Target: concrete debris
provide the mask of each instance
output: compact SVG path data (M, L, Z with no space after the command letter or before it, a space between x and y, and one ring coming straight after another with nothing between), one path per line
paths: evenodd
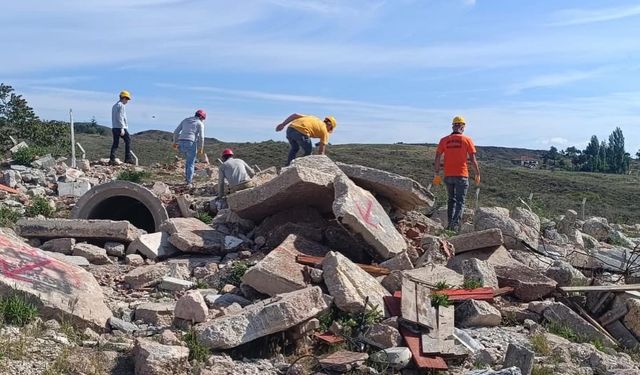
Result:
M500 325L502 317L498 310L486 301L468 300L465 301L456 308L455 315L456 326L464 328L469 327L491 327Z
M379 266L387 268L391 270L401 270L399 271L413 269L413 265L406 251L405 251L388 260L379 264L381 265Z
M65 255L61 253L57 253L53 252L43 251L46 255L50 257L71 265L82 267L86 269L90 266L90 262L86 258L81 256L77 256Z
M144 259L138 254L127 254L125 257L125 264L136 267L140 266L144 264Z
M489 369L476 370L470 371L465 373L465 375L523 375L519 368L515 367L509 367L511 368L507 368L500 370L496 370L496 371Z
M556 281L558 286L586 285L588 281L587 277L583 276L585 275L570 264L570 263L560 260L555 260L551 266L547 270L545 274L548 277Z
M511 266L496 266L495 270L499 283L500 287L513 287L515 296L522 301L526 302L539 299L552 293L557 286L557 282L524 265L515 263Z
M374 353L370 355L369 360L373 361L378 363L387 364L392 368L398 370L402 369L408 366L412 356L410 349L406 347L397 346L379 351Z
M52 168L56 165L56 160L49 154L46 155L36 160L31 163L34 168L37 168L45 170Z
M328 253L322 263L324 281L337 307L343 311L355 313L361 312L366 309L373 309L377 308L379 312L385 312L385 307L383 297L391 295L377 280L341 254L333 251Z
M557 302L550 305L542 312L545 319L552 323L563 327L567 327L580 337L587 340L599 341L606 346L613 347L617 344L612 341L609 337L598 330L577 314L572 309L561 303Z
M121 243L117 242L106 241L104 245L104 249L105 249L108 255L116 257L124 257L125 253L125 245Z
M609 224L607 218L597 217L593 217L588 219L583 223L582 228L582 232L595 238L599 241L606 241L610 236L612 229Z
M404 210L409 211L424 207L431 207L434 203L434 195L419 183L412 179L392 173L373 168L366 167L359 165L355 165L340 163L336 163L345 174L359 186L367 190L376 195L382 196L390 200L393 205Z
M16 228L19 235L26 238L39 238L43 239L62 238L67 238L105 240L110 240L120 242L129 243L139 237L140 231L127 221L95 220L69 219L21 219L16 223Z
M71 255L76 242L74 238L58 238L56 239L52 239L45 242L39 247L41 250L54 252L61 253L67 255Z
M294 235L290 235L276 248L270 252L267 256L246 272L242 278L242 282L252 287L260 292L271 296L296 290L306 288L309 283L308 277L305 277L304 266L296 262L296 256L303 254L313 256L324 257L330 249L323 246Z
M178 249L183 252L190 253L197 253L220 254L224 253L224 244L225 234L210 228L206 230L200 230L185 232L180 232L172 234L169 238L169 242Z
M13 154L17 152L19 150L23 148L27 148L28 146L28 144L26 142L22 141L20 143L16 144L12 147L9 150L10 153Z
M533 367L535 353L523 346L511 343L510 343L507 349L507 351L503 365L505 367L518 367L523 375L531 375Z
M195 215L195 211L191 208L192 203L193 203L190 196L188 195L179 195L177 196L176 197L176 201L180 210L181 213L184 218L190 218L194 216Z
M163 345L152 340L143 338L137 338L135 344L134 352L135 372L136 375L188 375L190 366L188 362L189 351L188 347L178 346Z
M169 268L167 264L160 263L137 268L127 273L124 277L124 281L133 289L139 289L154 286L160 283L165 276L169 274Z
M135 310L135 320L140 320L147 324L151 324L157 326L171 326L173 319L173 314L177 303L144 303L137 306Z
M128 246L127 251L128 254L140 253L148 259L155 260L170 257L180 252L178 249L169 242L169 235L165 232L158 232L154 233L141 235Z
M209 311L202 294L196 290L186 292L177 302L174 311L174 317L197 323L205 322Z
M224 237L224 248L226 252L231 251L235 249L239 246L244 242L243 240L234 236L230 236L228 235Z
M163 182L157 181L156 181L152 187L152 192L157 195L161 197L164 196L170 196L173 194L172 193L168 185Z
M371 345L383 349L391 348L400 346L403 340L401 335L397 328L384 324L375 324L365 333L362 339Z
M460 287L463 285L464 279L462 275L454 270L453 270L441 265L430 264L422 267L411 270L403 271L403 274L407 277L416 280L433 288L440 282L445 282L453 288Z
M475 280L485 287L490 287L496 289L499 287L497 278L494 267L488 262L480 260L476 258L471 258L463 262L462 271L465 280Z
M503 244L503 238L501 230L498 228L484 230L455 236L448 239L449 242L454 246L456 255L469 251L482 249L484 248L500 246Z
M158 287L159 289L164 290L176 292L179 291L184 291L196 287L194 282L173 277L165 276L161 281Z
M494 267L499 266L506 266L513 265L516 260L512 257L507 249L503 246L499 246L494 248L489 248L481 250L476 250L463 253L454 257L447 263L447 267L451 268L459 272L462 272L462 265L465 260L476 258L487 262Z
M626 306L628 310L627 314L624 316L623 321L624 325L634 334L638 337L640 337L640 300L635 298L626 300Z
M339 350L323 357L319 359L319 363L322 368L328 371L342 373L351 371L356 369L358 365L363 364L368 358L368 353L354 352L343 350Z
M90 183L86 181L78 181L74 182L58 182L58 196L62 197L69 196L80 197L87 193L92 187Z
M329 307L332 299L323 295L320 287L312 287L292 292L281 294L276 297L258 302L244 308L240 313L219 317L196 326L198 340L203 344L213 349L228 349L270 334L288 329L315 316Z
M540 222L537 216L529 211L519 208L515 209L510 217L509 212L506 208L496 207L481 207L476 210L474 217L474 226L476 231L496 228L500 229L504 237L505 246L508 248L523 249L524 247L520 241L524 241L534 248L537 248L540 228Z
M72 254L74 256L80 256L86 258L90 263L98 265L110 264L112 262L107 255L106 250L100 247L93 245L85 243L79 243L74 246Z
M389 259L407 249L407 245L404 239L396 229L386 213L372 194L356 185L344 176L337 176L334 182L335 196L333 211L338 221L343 226L353 233L359 236L375 250L374 257L385 260Z
M109 318L109 324L112 329L119 330L126 333L132 333L139 330L139 327L134 324L112 316L112 317Z

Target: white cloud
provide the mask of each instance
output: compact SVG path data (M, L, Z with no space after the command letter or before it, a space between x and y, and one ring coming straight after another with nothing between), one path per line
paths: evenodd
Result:
M594 9L567 9L556 12L553 17L556 20L550 25L559 26L563 26L585 24L610 21L640 15L640 5L633 5L631 6Z
M541 143L547 145L564 145L570 142L566 139L561 137L551 137L553 138L543 140Z
M510 87L507 91L508 94L516 94L528 89L553 87L560 86L576 82L593 78L602 73L605 69L604 68L586 71L568 71L561 73L549 74L536 76L515 84Z

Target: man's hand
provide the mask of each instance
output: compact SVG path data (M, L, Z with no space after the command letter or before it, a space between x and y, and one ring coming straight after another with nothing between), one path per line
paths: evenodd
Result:
M480 183L480 181L481 179L479 174L476 174L475 177L475 185L477 185L477 187Z
M203 156L204 154L204 149L202 148L198 150L198 154L199 156Z
M280 123L282 124L277 125L275 129L278 132L283 130L286 125L285 123Z
M121 128L120 135L122 138L125 134L125 129L123 128Z
M173 143L172 146L172 148L176 151L178 151L178 145L177 143Z
M435 186L440 186L442 182L442 180L441 176L437 175L433 177L432 184Z

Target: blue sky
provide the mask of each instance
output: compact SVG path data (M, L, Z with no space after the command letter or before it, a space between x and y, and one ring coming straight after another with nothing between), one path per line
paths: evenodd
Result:
M266 0L214 1L185 0L35 1L25 0L4 3L0 18L3 37L0 79L22 93L42 118L66 120L72 107L78 122L94 117L102 124L109 124L111 107L120 89L128 89L134 97L127 109L132 132L148 129L173 130L179 121L201 107L208 111L206 135L228 141L284 140L284 133L274 133L274 125L293 112L336 116L339 125L331 140L335 143L435 142L449 131L450 118L459 113L467 118L467 132L478 144L543 149L551 147L583 146L592 134L605 139L617 125L623 129L631 154L640 149L640 5L637 1L391 0Z

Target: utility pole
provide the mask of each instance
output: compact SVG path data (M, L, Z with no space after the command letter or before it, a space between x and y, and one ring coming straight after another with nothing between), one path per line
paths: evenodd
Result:
M73 118L72 109L69 110L70 120L70 124L71 144L72 148L71 153L72 151L71 160L71 166L72 168L76 168L75 138L74 129L74 123Z

